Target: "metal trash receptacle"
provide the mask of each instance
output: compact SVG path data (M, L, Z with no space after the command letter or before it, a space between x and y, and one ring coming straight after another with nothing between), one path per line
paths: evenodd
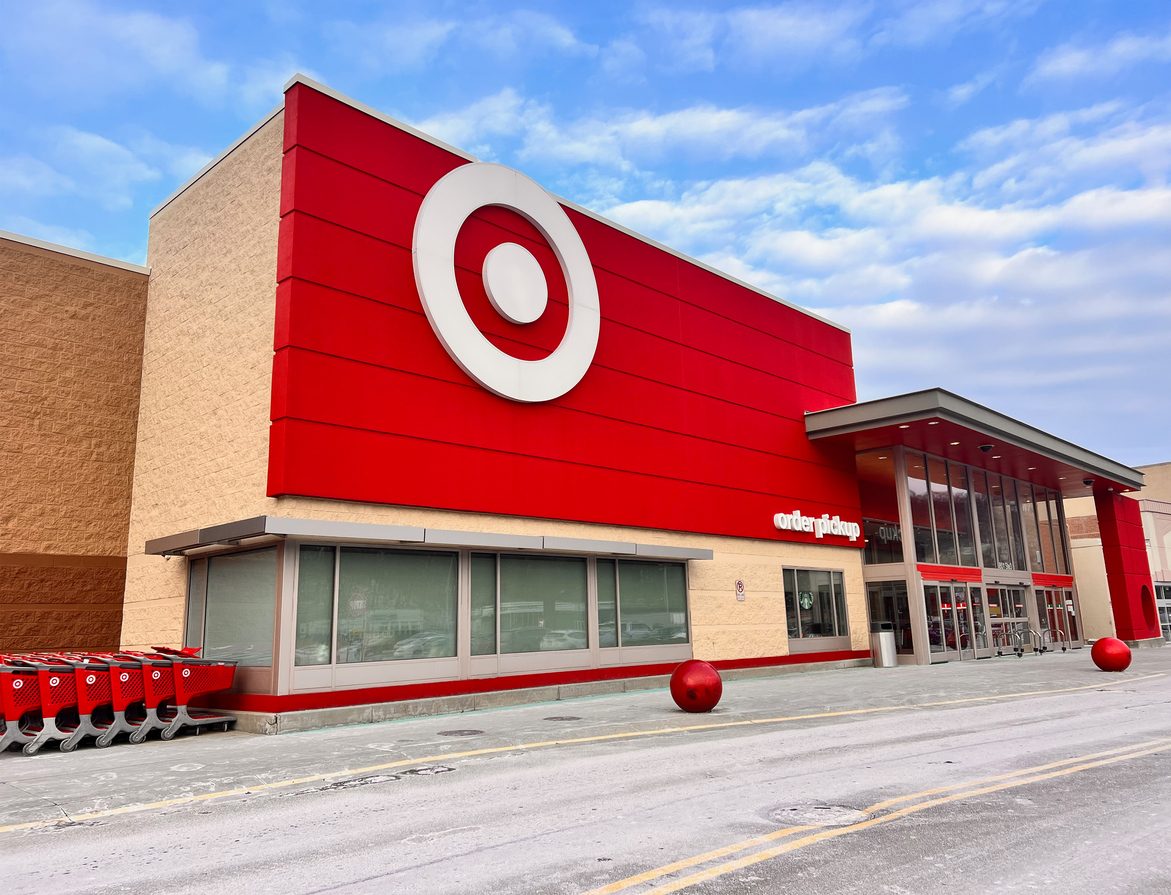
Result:
M874 667L893 667L897 665L895 636L892 623L888 621L880 621L871 623L870 644Z

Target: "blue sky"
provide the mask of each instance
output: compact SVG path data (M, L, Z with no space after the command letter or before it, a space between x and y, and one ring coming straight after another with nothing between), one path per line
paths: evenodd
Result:
M937 0L756 5L663 3L426 3L190 2L175 4L0 0L0 228L142 263L149 210L278 103L281 86L295 70L481 156L521 168L553 191L853 329L860 399L940 385L1115 459L1137 465L1171 458L1171 3L1091 0Z

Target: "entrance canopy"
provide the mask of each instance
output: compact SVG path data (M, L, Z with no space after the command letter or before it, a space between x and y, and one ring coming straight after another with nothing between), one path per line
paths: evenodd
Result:
M1061 492L1067 498L1089 496L1093 493L1133 491L1142 488L1143 475L1138 471L942 389L931 389L805 414L807 436L813 440L831 440L852 444L856 451L900 445L1039 484Z

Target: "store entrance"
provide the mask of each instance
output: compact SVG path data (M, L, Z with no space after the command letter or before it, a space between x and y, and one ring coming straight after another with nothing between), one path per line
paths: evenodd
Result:
M1019 655L1033 650L1024 587L989 587L987 595L992 647L996 655L1004 655L1014 653Z
M1046 648L1063 650L1081 645L1080 629L1072 590L1037 588L1036 597L1043 641Z
M925 612L927 621L928 643L932 661L942 661L982 658L993 655L983 590L980 586L957 583L945 584L926 583L924 587Z

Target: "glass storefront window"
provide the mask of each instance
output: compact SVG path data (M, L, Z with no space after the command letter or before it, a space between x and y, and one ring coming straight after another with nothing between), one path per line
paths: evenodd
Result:
M986 473L982 470L972 470L971 479L973 501L979 533L981 562L984 568L997 568L995 535L994 537L992 502L989 492Z
M184 646L202 648L206 591L206 585L202 576L206 569L206 561L193 560L189 562L188 572L187 601L184 641Z
M1062 496L1055 492L1051 492L1048 502L1051 525L1054 537L1054 547L1056 559L1056 570L1058 574L1070 574L1066 549L1064 518L1062 510Z
M862 452L857 455L856 462L863 519L865 545L862 561L867 564L900 563L904 562L899 516L893 447Z
M1012 543L1010 537L1005 495L1000 475L988 473L988 479L992 503L993 529L996 554L996 562L995 567L1008 570L1016 568L1013 562Z
M955 525L952 512L946 462L935 458L928 458L927 465L939 562L948 565L956 565L958 561L958 553L955 534Z
M685 570L681 564L620 560L618 564L618 606L620 618L620 641L622 646L657 645L684 643L688 641ZM599 586L599 625L601 626L601 590Z
M989 646L989 639L987 625L987 614L981 587L968 585L968 597L971 608L974 640L975 647L980 650L986 650Z
M896 647L896 652L902 654L913 654L913 635L909 611L907 586L905 581L890 581L867 583L867 593L871 622L889 622L894 630Z
M338 606L337 662L348 663L423 658L452 657L456 655L456 609L458 570L458 555L454 553L424 552L358 547L343 547L340 551Z
M614 560L599 558L596 562L599 639L599 647L618 647L618 621L616 565Z
M299 548L296 621L295 666L308 666L329 664L331 660L335 548L331 546L314 546L306 545Z
M848 625L842 572L824 570L784 569L783 574L789 637L794 639L821 637L848 636Z
M930 652L944 652L944 634L940 604L939 586L928 584L923 588L925 613L927 621L928 643Z
M500 647L501 654L587 648L587 566L585 558L501 555L499 577Z
M951 483L952 499L956 529L956 536L959 554L959 564L965 566L978 566L975 549L970 491L968 485L968 476L967 469L964 465L948 462Z
M496 556L492 554L472 554L471 562L471 655L492 655L496 653L496 597L497 587Z
M210 557L207 561L207 575L203 632L203 655L209 658L233 659L243 666L268 666L272 664L276 597L276 548Z
M908 490L910 502L916 557L918 562L933 563L938 560L932 531L931 510L931 494L928 487L925 458L922 454L907 452L906 457Z
M1002 481L1005 505L1010 527L1010 535L1013 547L1013 568L1022 571L1028 570L1027 552L1022 530L1022 516L1016 481L1004 475Z
M1032 487L1029 483L1018 482L1019 506L1024 532L1024 541L1027 552L1028 567L1035 572L1041 572L1045 570Z
M1039 543L1041 554L1041 564L1042 568L1037 570L1052 573L1057 571L1055 548L1053 537L1054 533L1049 513L1048 491L1034 485L1035 510L1037 514Z

